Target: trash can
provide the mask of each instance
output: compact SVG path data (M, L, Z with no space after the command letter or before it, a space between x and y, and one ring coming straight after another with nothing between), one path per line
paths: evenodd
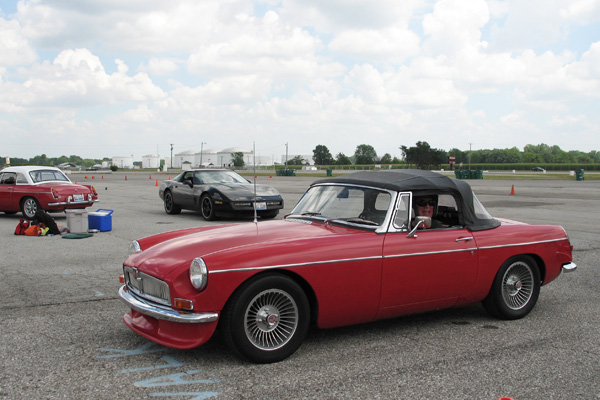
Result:
M326 175L327 177L331 177L332 175L332 169L327 169L326 171Z
M575 171L576 173L576 180L579 181L583 181L584 179L584 171L583 169L579 169Z

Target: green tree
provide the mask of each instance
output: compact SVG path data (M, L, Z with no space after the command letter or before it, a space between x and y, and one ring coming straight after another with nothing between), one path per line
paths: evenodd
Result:
M245 166L245 164L243 156L244 156L243 152L233 152L232 154L231 152L232 162L235 168L236 167L240 168Z
M330 165L334 163L334 159L329 150L326 146L322 145L317 145L313 151L313 159L316 165Z
M391 155L388 153L386 153L381 157L380 162L382 164L392 164L393 162Z
M415 147L408 148L405 146L400 146L407 164L415 164L420 169L430 169L430 167L438 167L443 163L447 162L447 155L444 150L436 149L432 149L428 143L419 141L417 142Z
M298 155L289 160L288 160L287 164L290 165L304 165L309 163L299 155Z
M362 144L357 146L356 150L354 155L356 164L375 164L378 158L375 149L371 146L366 144Z
M351 165L352 163L351 159L347 156L342 153L338 153L336 156L336 162L334 162L338 165Z

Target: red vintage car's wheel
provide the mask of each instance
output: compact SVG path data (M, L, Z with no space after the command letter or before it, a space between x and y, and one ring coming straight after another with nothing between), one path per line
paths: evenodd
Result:
M539 296L541 282L539 269L536 262L532 257L523 255L511 258L504 263L498 272L495 278L489 294L483 302L485 309L491 314L499 318L506 319L518 319L527 315L534 307Z
M280 361L290 356L299 348L308 330L310 314L308 301L301 287L290 278L282 275L267 275L250 282L235 293L223 316L223 328L225 339L234 352L256 363L270 363Z
M37 213L41 208L38 202L35 198L31 197L27 197L22 200L21 205L21 211L25 218L29 219L33 219Z
M177 206L174 202L172 194L170 190L164 192L164 208L166 213L171 215L175 214L179 214L181 212L181 208Z

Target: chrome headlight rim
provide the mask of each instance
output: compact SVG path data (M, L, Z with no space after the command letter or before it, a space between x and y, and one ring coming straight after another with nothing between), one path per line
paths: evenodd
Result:
M129 245L129 254L134 254L142 252L141 246L137 240L133 240Z
M201 291L205 289L207 285L208 277L208 270L206 265L202 258L198 257L191 262L189 270L190 280L192 285L197 291Z

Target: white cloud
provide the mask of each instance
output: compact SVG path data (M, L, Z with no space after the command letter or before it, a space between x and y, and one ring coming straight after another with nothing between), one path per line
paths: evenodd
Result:
M19 22L14 20L8 21L0 18L0 73L3 67L10 67L28 64L37 61L37 54L27 41L27 39L23 36Z

